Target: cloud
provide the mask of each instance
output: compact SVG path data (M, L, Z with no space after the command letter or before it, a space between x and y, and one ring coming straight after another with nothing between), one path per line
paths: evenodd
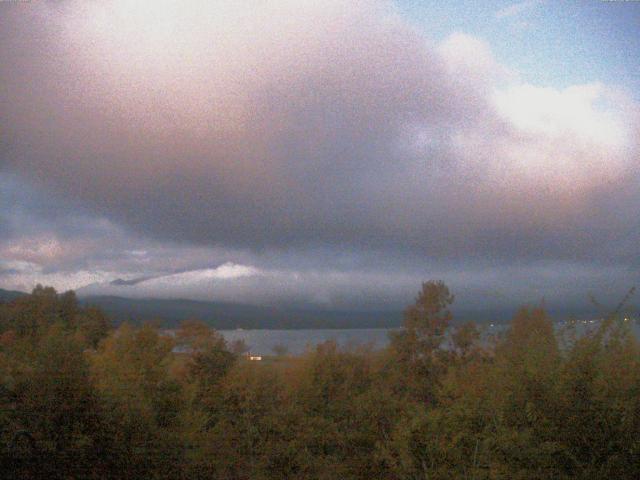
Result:
M474 89L486 96L497 85L516 78L516 74L497 61L488 43L479 38L460 32L453 32L437 47L436 51L444 61L449 75L456 83L452 86L458 91L462 89Z
M109 295L137 298L184 298L230 302L259 305L314 307L333 309L381 310L402 309L413 300L423 277L413 272L386 271L368 272L349 270L314 270L258 269L249 266L227 263L215 269L202 269L147 279L130 284L107 282L92 284L79 290L80 296ZM480 268L469 266L463 272L452 269L432 269L430 273L445 280L456 296L456 308L460 311L476 310L486 312L515 307L519 303L539 304L544 301L551 308L585 308L588 292L595 292L601 300L618 299L633 281L634 273L615 267L596 268L567 263L557 264L543 263L524 269L516 267ZM230 276L218 274L225 269L243 273Z
M438 130L455 120L446 88L431 78L441 78L443 68L417 37L391 14L373 4L352 5L342 2L320 6L298 3L276 7L205 7L205 14L185 8L171 15L147 18L129 14L130 3L112 2L103 7L69 3L59 11L41 11L49 26L39 35L52 36L52 53L32 31L32 22L16 14L18 25L26 21L28 32L12 31L12 40L28 51L3 60L10 109L4 123L12 142L2 157L9 168L43 184L84 199L94 210L128 225L150 233L201 242L281 243L284 230L304 242L317 235L311 230L343 230L331 213L347 204L362 203L368 195L368 177L384 174L384 168L399 161L389 147L404 122L432 117ZM37 70L33 79L25 84L24 76L31 67ZM158 13L171 6L161 2L152 9ZM43 57L55 53L55 66ZM327 205L326 198L334 198L335 206Z
M129 234L98 219L92 220L103 227L97 228L88 217L81 217L72 209L49 225L37 211L21 208L21 226L30 233L24 236L17 230L12 237L0 241L0 287L29 291L37 282L52 285L60 290L78 289L81 295L103 294L137 297L185 298L276 305L291 305L366 310L402 308L412 300L421 281L428 278L443 278L457 295L457 308L511 309L523 302L538 303L543 297L549 306L573 304L584 305L587 291L597 292L600 300L619 297L637 277L637 265L612 266L600 263L584 264L557 260L525 262L520 259L504 260L463 258L457 261L404 254L396 250L364 251L325 247L321 249L246 251L213 247L172 244ZM637 250L633 237L622 243L622 236L609 242L613 252L604 254L612 258L626 248L628 256L634 256ZM543 248L557 240L547 234L536 240ZM84 223L85 229L68 230L74 223ZM19 189L30 198L35 197L25 188ZM66 230L64 240L60 240L61 230Z
M509 266L554 261L572 264L606 262L622 264L638 256L630 241L639 227L631 213L637 204L638 106L625 94L599 82L560 89L526 84L497 61L486 41L457 32L437 46L416 30L388 3L375 1L189 2L96 1L33 2L27 5L0 5L0 65L3 142L0 146L0 171L14 179L11 194L15 207L0 226L0 256L37 265L45 272L80 272L106 280L152 276L158 290L164 276L215 270L228 261L263 271L313 272L348 289L346 282L328 272L352 272L344 277L355 282L354 270L367 268L380 274L357 281L383 281L381 276L415 265L410 281L457 269L461 263ZM523 2L502 13L505 18L534 7L534 2ZM272 280L285 291L290 277L286 275Z

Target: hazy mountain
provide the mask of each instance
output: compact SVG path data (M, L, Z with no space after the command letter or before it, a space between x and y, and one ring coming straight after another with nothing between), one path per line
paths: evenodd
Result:
M165 326L171 327L186 319L199 319L218 329L233 329L238 328L253 329L257 328L270 329L309 328L370 328L395 327L400 325L402 316L400 311L385 312L337 311L333 310L289 308L285 307L259 306L222 302L198 301L183 299L136 299L111 296L91 296L82 298L83 303L98 306L108 313L116 323L128 321L137 323L156 320Z
M254 305L217 301L204 301L170 298L131 298L113 295L83 295L83 288L78 291L81 304L98 306L111 317L115 324L129 322L138 324L148 321L157 321L161 326L172 327L187 319L199 319L218 329L255 329L354 328L389 328L401 326L403 313L400 309L363 311L353 310L336 310L313 307ZM474 308L461 308L454 305L452 309L455 324L471 320L479 323L490 322L502 323L510 320L516 311L511 308L488 308L480 304ZM567 306L563 308L552 308L547 311L554 319L578 318L592 318L602 316L591 305L580 308ZM26 293L0 289L0 301L10 301ZM118 281L119 286L125 286ZM626 311L635 309L629 307Z
M0 302L6 302L11 301L25 294L24 292L8 290L0 289Z
M184 319L199 319L218 329L253 328L275 329L300 328L360 328L395 327L401 323L401 311L385 312L380 311L372 312L324 310L309 308L296 308L248 305L226 302L197 301L185 299L156 299L152 298L138 299L106 295L82 296L80 288L79 293L81 303L101 307L117 325L122 322L141 323L148 321L158 321L162 326L171 327L176 326ZM9 302L27 293L0 289L0 302Z

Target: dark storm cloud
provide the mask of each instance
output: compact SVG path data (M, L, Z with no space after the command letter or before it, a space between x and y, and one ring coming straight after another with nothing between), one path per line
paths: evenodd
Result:
M169 273L214 266L228 260L286 272L336 268L353 274L335 282L367 283L363 273L409 271L407 285L426 275L451 273L462 284L461 264L474 271L521 267L554 261L587 265L581 275L600 264L621 265L637 258L638 221L632 213L637 204L638 106L608 86L593 84L560 90L523 85L493 59L489 47L479 40L459 33L434 46L384 2L290 2L246 4L235 2L106 2L0 3L1 132L0 169L17 176L35 192L69 203L71 215L62 218L52 202L33 202L32 211L43 208L42 216L62 246L38 264L69 270L99 265L107 272ZM30 222L24 219L20 230L26 238ZM101 220L87 221L89 213Z
M172 244L130 234L103 219L93 218L66 204L63 212L49 219L45 203L52 198L32 191L26 183L0 181L0 199L13 198L15 209L3 202L3 216L14 219L10 238L0 238L0 287L29 290L37 283L53 284L61 290L80 287L79 294L107 294L140 297L180 297L264 304L311 305L331 308L398 309L411 302L421 281L427 278L443 278L456 294L456 306L463 311L482 305L484 309L514 308L521 303L540 303L543 299L548 306L585 306L588 292L597 292L601 301L618 299L637 278L637 269L604 265L579 265L558 261L533 264L523 262L507 265L490 258L460 261L415 256L412 252L339 250L326 246L321 248L256 251Z

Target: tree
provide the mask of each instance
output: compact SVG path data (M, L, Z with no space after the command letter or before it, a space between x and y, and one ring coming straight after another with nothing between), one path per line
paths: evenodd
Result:
M36 340L53 325L57 325L66 332L75 333L80 333L89 347L95 348L100 340L105 337L111 328L110 322L107 316L98 308L81 306L74 292L70 291L59 294L51 287L45 287L38 285L33 290L31 295L22 296L4 306L0 312L0 333L11 331L19 338L30 338Z
M84 344L81 338L64 330L61 323L47 329L35 342L30 338L19 339L6 349L6 356L0 356L0 371L4 390L11 400L2 407L8 415L6 428L11 435L24 431L33 440L34 456L22 470L23 478L67 478L74 477L93 478L87 466L95 464L98 452L93 442L97 421L95 398L84 353ZM17 473L12 477L10 472L4 472L12 478L21 478Z
M235 362L237 356L229 350L225 339L221 334L202 322L194 320L190 320L182 323L176 334L176 339L186 349L187 357L185 363L188 380L197 385L198 396L202 399L211 393L210 389L215 389L221 380Z
M391 347L395 353L400 365L408 389L414 394L425 400L431 400L435 386L445 367L444 360L448 353L439 350L445 338L445 334L452 320L452 315L448 307L452 304L454 298L445 284L441 280L424 282L415 303L405 310L403 327L400 331L391 333Z
M452 334L452 346L457 353L463 358L467 357L476 346L480 338L480 331L474 322L467 322L455 328Z
M272 350L275 355L279 357L283 357L287 355L288 353L288 348L283 344L277 344L273 346Z
M101 343L96 353L91 354L91 372L98 396L100 417L102 427L97 438L103 451L104 469L112 474L114 478L178 478L182 462L183 444L180 440L181 425L180 413L184 407L183 395L179 384L170 374L174 342L170 337L160 335L153 327L147 325L137 328L124 324Z
M236 339L231 342L230 349L234 354L238 355L242 355L248 352L249 351L249 347L246 343L244 339Z

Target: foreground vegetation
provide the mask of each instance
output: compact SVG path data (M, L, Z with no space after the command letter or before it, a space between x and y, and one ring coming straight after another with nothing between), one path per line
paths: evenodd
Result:
M250 362L231 352L220 335L200 322L184 322L175 339L164 336L154 327L124 325L114 330L99 310L80 307L73 293L57 294L53 289L37 287L31 295L0 305L0 471L12 478L85 479L547 479L640 479L640 345L624 324L611 317L590 334L556 333L542 309L520 309L505 335L487 343L472 324L453 327L448 307L453 299L443 283L425 282L415 304L406 310L404 326L384 350L344 350L329 341L298 357L281 357L268 363Z

